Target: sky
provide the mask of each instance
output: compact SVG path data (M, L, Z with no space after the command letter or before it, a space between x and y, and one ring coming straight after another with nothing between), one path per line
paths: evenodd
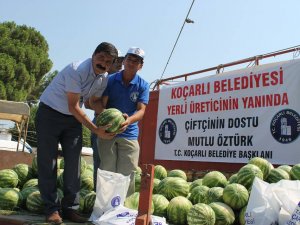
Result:
M111 0L107 1L97 0L53 0L49 1L37 0L24 1L18 0L0 0L0 22L13 21L19 25L25 25L35 28L44 36L49 46L49 57L53 63L51 71L63 69L66 65L74 61L83 60L90 57L98 44L104 41L113 43L124 55L129 48L134 46L142 48L146 53L144 66L139 73L149 84L161 78L171 52L181 29L184 24L175 49L162 78L175 76L208 68L246 58L296 46L300 44L300 31L299 27L300 15L300 0L195 0L188 17L195 23L184 23L193 0ZM283 56L261 61L264 63L294 58L294 54L288 54ZM212 71L209 75L216 73Z

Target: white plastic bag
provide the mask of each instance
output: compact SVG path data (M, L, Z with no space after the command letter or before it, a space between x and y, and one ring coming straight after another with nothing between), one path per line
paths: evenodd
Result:
M89 220L92 221L97 219L101 216L107 211L124 203L127 193L130 181L130 176L125 176L121 174L103 170L97 169L97 176L96 197L94 206L93 211Z
M111 209L105 213L98 219L93 221L94 224L99 225L135 225L135 222L138 212L137 210L130 209L125 207L122 205L119 206ZM167 219L160 217L151 215L152 220L152 224L155 225L167 225L166 220Z
M258 178L255 178L253 183L251 192L248 204L245 215L245 225L273 225L277 224L282 225L286 224L286 223L291 216L300 199L300 181L282 180L276 183L268 184L270 183L265 182Z

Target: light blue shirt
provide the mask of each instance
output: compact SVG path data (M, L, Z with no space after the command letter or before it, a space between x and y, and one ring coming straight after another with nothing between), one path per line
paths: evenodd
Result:
M137 74L135 76L132 80L128 86L124 85L122 79L123 71L115 73L109 76L108 81L107 87L104 92L102 96L108 96L107 108L115 108L119 109L122 113L126 113L129 116L133 115L137 110L137 104L139 103L148 104L149 100L149 84ZM117 137L126 138L132 140L137 140L139 131L138 128L138 122L134 123L129 125L126 130L122 133L118 134Z
M68 108L67 92L75 93L80 94L80 108L87 99L93 95L101 97L106 87L108 79L107 73L103 74L96 75L93 70L92 65L92 59L90 58L86 60L78 62L74 62L65 67L63 70L58 73L42 94L40 98L40 101L54 109L64 114L71 115Z

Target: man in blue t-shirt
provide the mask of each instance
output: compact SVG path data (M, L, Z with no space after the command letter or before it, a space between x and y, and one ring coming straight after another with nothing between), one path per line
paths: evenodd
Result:
M95 50L91 58L81 62L75 62L70 64L60 71L44 91L41 96L39 106L36 115L37 146L38 182L40 192L45 206L46 222L53 224L62 224L62 219L59 211L62 210L62 216L66 219L76 222L83 222L88 220L78 213L79 203L80 177L80 155L82 147L82 123L94 133L103 138L111 138L115 135L106 133L104 128L99 128L92 123L81 108L82 104L89 98L91 89L96 89L96 95L100 98L107 84L107 72L117 57L118 53L114 45L103 41ZM61 143L64 160L63 190L64 196L60 204L57 192L57 169L58 143Z
M137 169L140 149L138 141L138 136L139 132L138 127L138 121L142 119L149 100L149 84L136 73L143 67L144 59L144 50L134 47L129 49L123 62L124 70L121 71L109 76L107 86L102 96L103 107L108 108L116 108L126 115L126 120L122 125L122 133L116 135L113 139L107 140L98 137L98 148L101 161L100 165L100 169L120 173L124 175L131 175L131 180L127 196L135 192L134 181L134 173Z

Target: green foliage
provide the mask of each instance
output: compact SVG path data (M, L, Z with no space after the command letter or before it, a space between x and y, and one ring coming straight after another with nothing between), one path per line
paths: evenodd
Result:
M34 100L39 98L40 91L37 91L43 83L42 82L43 76L48 73L52 66L52 63L48 55L48 45L44 37L37 31L33 28L22 25L21 26L17 25L13 22L0 23L0 99L15 101Z

